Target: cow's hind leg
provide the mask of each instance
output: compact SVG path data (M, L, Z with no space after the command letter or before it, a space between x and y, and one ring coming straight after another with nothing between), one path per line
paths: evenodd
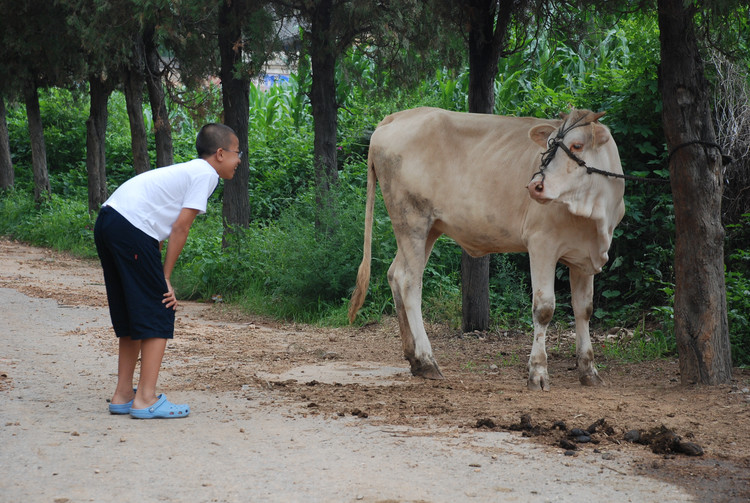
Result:
M410 242L408 247L400 246L395 258L388 271L388 279L390 284L399 321L399 326L405 357L410 362L411 371L413 375L431 379L444 379L432 353L432 349L425 330L421 310L422 276L427 256L431 247L431 242L425 249Z
M550 384L547 366L546 339L546 331L555 311L554 277L555 261L545 260L544 257L539 258L530 253L530 260L533 296L533 316L534 336L531 353L529 359L529 375L527 386L529 390L540 390L549 391Z
M576 341L577 363L580 384L589 386L604 385L604 381L600 378L594 364L594 355L589 332L589 321L593 311L593 275L583 273L571 267L570 274L571 295L576 327Z

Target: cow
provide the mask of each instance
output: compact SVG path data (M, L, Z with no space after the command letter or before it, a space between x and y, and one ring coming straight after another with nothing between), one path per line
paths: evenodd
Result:
M595 368L588 324L593 310L593 277L606 264L614 229L624 215L624 181L617 147L608 128L598 121L605 114L573 109L558 120L465 113L425 107L396 112L381 121L371 137L368 157L366 205L363 256L347 314L352 323L366 296L370 278L371 246L375 196L378 180L397 243L397 252L387 274L395 305L404 352L413 375L431 379L443 379L426 333L421 312L422 275L434 244L441 234L449 236L474 258L497 252L528 252L530 261L534 339L529 359L528 389L548 391L550 385L545 344L546 332L555 308L554 278L557 262L568 266L576 332L577 367L581 385L604 385Z

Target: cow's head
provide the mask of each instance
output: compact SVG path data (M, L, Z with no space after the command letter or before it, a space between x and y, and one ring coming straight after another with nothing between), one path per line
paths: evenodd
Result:
M567 205L571 213L590 218L601 188L608 192L604 186L614 183L619 189L623 187L622 181L609 179L601 175L588 173L587 167L593 167L614 173L623 174L617 149L608 128L597 121L605 112L596 113L586 110L572 110L562 121L558 128L550 124L536 126L529 130L529 137L546 150L542 155L540 170L533 176L527 187L531 198L543 204L554 201Z
M614 229L624 215L624 180L595 172L588 168L593 168L613 174L623 175L617 148L608 128L597 121L604 114L573 109L559 126L545 125L536 126L529 131L530 138L545 149L542 158L540 170L532 178L527 187L531 198L541 203L556 202L564 204L570 213L577 216L592 219L596 225L598 238L591 243L590 255L594 269L598 272L608 259L607 251L611 242Z

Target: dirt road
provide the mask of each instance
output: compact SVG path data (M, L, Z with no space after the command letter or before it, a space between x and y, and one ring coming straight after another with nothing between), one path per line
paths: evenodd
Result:
M0 502L128 502L132 501L201 502L320 502L595 501L747 501L750 466L747 460L750 432L747 393L748 375L740 373L736 385L714 390L684 390L671 383L675 362L665 362L642 380L657 380L646 389L625 389L620 380L641 368L614 367L604 374L612 382L605 390L580 390L562 360L552 367L553 392L533 395L523 389L524 357L502 333L478 339L435 333L436 355L448 379L436 383L410 377L392 321L381 326L332 330L267 322L199 303L184 303L180 311L175 340L169 344L160 384L171 401L190 403L191 416L179 420L143 421L108 414L106 400L113 390L116 356L98 264L0 239ZM622 434L631 427L644 429L660 422L707 449L703 458L653 454L648 448L622 441ZM553 418L575 427L602 418L608 428L567 452L559 444ZM508 426L518 421L525 412L538 431L508 432ZM710 407L721 407L710 420L701 415ZM486 353L508 362L485 364Z

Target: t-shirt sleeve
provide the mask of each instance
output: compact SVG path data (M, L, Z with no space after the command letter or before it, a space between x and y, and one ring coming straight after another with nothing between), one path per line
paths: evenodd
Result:
M193 178L183 200L182 207L199 210L199 214L205 213L207 208L207 200L213 192L218 183L218 176L214 173L206 173Z

